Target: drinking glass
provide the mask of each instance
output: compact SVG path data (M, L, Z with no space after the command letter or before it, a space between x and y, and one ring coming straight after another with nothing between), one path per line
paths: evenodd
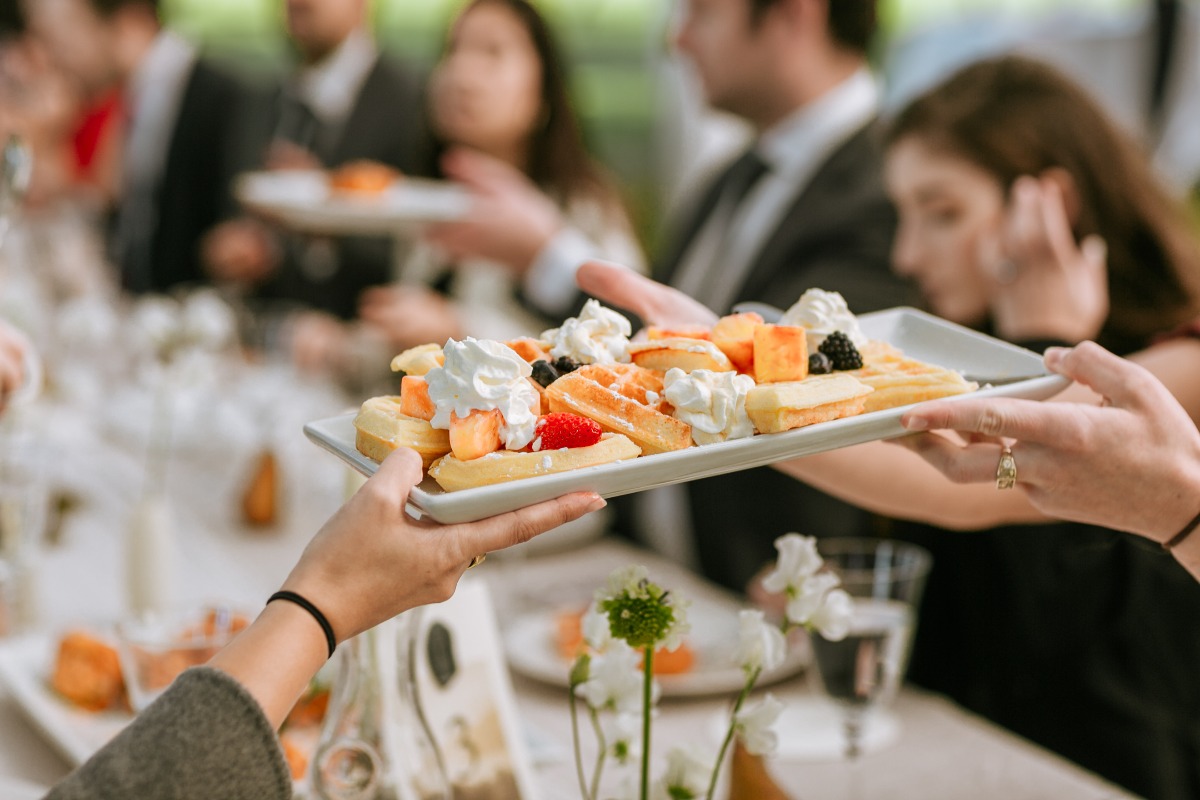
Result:
M0 431L0 560L6 563L8 571L8 632L24 630L32 626L38 617L36 574L44 537L49 501L45 451L29 432Z
M841 711L846 744L844 756L853 763L860 754L864 719L873 710L887 705L894 697L905 673L916 623L916 611L932 559L927 551L915 545L885 539L831 539L820 542L819 549L828 568L840 576L843 587L852 599L852 613L848 635L840 641L829 641L816 632L812 637L815 671L821 690L832 699Z

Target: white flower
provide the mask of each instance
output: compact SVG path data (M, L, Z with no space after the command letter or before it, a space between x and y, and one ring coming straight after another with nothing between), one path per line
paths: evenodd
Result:
M641 756L641 746L642 718L640 713L623 712L605 717L604 732L610 755L619 763L624 764L637 761Z
M853 612L853 601L848 593L840 589L834 589L828 592L821 607L811 619L811 623L820 633L824 638L830 641L840 641L848 634Z
M764 578L763 587L768 591L774 593L784 592L801 584L821 568L823 561L817 551L816 538L790 533L775 540L775 546L779 553L775 569Z
M642 702L642 692L643 678L640 666L641 654L620 640L613 640L605 652L592 656L590 664L589 679L577 688L577 692L592 709L614 709L620 712L640 713Z
M821 608L828 593L839 585L840 581L836 575L826 572L810 576L797 585L789 586L786 613L788 621L794 625L803 626L808 625Z
M690 600L684 598L677 593L672 592L668 596L667 601L673 612L673 623L668 629L663 641L663 648L670 651L676 651L682 643L685 635L691 631L691 626L687 616L687 611L691 604Z
M625 595L637 598L645 596L648 571L646 567L641 565L631 565L613 571L608 577L605 588L597 591L596 599L600 601Z
M782 665L786 654L786 640L781 630L777 627L766 623L763 612L756 610L742 610L739 615L739 640L737 654L737 662L748 675L752 675L759 671L771 671Z
M164 350L172 345L179 333L179 305L168 298L156 295L148 295L138 301L133 309L130 322L132 334L137 338L136 344L147 344L155 350Z
M782 704L769 693L761 702L752 707L744 708L735 715L734 725L738 735L748 752L754 755L771 755L778 745L778 737L772 727L783 710Z
M193 346L208 350L218 350L230 342L236 333L237 327L234 313L227 303L213 290L201 290L193 293L184 301L182 309L181 332L186 341Z
M667 765L665 773L652 787L652 797L656 800L685 800L704 797L711 779L714 759L694 746L672 748L667 755Z
M603 651L611 640L611 632L607 615L600 611L596 603L592 603L584 615L581 622L582 636L587 645L596 651Z

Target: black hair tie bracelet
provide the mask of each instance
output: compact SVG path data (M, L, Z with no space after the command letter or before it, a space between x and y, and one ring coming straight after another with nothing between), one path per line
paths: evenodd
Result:
M267 604L277 600L284 600L294 603L308 612L317 622L323 630L328 647L329 657L333 656L336 646L336 639L331 625L323 613L307 599L297 593L285 590L281 590L275 593L268 599Z

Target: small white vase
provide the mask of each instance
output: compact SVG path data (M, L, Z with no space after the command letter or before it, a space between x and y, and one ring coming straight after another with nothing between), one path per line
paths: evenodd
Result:
M174 519L168 499L160 493L147 493L134 508L128 526L126 542L127 593L131 611L137 616L149 613L161 613L167 611L170 604L170 588L174 572Z

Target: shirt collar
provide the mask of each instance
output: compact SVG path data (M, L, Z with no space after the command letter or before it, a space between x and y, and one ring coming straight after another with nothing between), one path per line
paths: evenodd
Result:
M357 29L344 39L338 47L318 63L301 68L293 83L299 96L322 122L336 124L343 122L348 117L362 85L373 67L378 56L376 47L369 35L363 29Z
M167 86L180 81L182 77L191 67L196 58L197 50L192 44L177 34L164 29L158 34L144 57L130 78L128 89L131 105L135 107L144 100L147 95L153 92L155 86Z
M759 154L774 171L786 174L800 171L815 158L822 159L835 147L877 115L879 106L879 89L873 76L864 66L848 78L815 100L803 106L762 134L756 147Z

